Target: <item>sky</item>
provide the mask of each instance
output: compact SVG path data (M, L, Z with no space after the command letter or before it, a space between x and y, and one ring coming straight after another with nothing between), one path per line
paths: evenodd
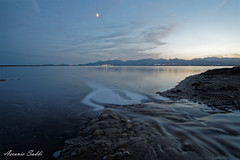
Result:
M118 59L122 60L135 59L152 58L156 59L161 58L180 58L187 59L209 57L240 57L240 0L0 0L0 64L83 64L100 60L107 60Z

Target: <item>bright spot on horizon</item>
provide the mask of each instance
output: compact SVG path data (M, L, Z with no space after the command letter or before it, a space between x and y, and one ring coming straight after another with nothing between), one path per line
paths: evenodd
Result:
M96 17L98 18L100 16L99 13L96 13Z

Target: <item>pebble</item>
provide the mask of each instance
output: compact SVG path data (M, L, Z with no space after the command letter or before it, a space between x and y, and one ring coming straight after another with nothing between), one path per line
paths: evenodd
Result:
M61 151L62 150L57 150L59 151L54 152L52 156L57 159L60 155Z

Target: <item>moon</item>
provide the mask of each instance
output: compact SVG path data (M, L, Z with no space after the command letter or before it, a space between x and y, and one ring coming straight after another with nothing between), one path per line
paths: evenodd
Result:
M98 18L100 16L99 13L96 13L96 17Z

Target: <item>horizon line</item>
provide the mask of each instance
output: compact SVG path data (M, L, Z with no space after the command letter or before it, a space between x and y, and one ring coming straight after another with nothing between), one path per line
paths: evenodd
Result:
M159 59L167 60L176 60L174 59L189 61L196 59L205 59L210 58L227 59L240 59L239 57L204 57L202 58L194 58L190 59L176 58L158 58L158 59L152 58L134 59L125 60L117 59L99 60L92 62L90 62L82 64L65 64L67 63L53 64L50 63L46 64L0 64L0 67L5 67L24 66L22 67L27 66L89 66L89 64L94 63L108 61L120 61L124 62L131 61L146 60L150 59L155 60L161 60ZM185 65L176 65L172 64L174 65L163 65L166 66L188 66L187 64ZM189 65L192 66L210 66L212 65ZM138 65L141 66L157 66L155 65ZM124 66L122 65L114 65L117 66ZM137 65L129 65L132 66L139 66ZM220 66L215 64L214 66ZM232 65L228 65L226 66L230 66ZM126 66L128 65L123 65ZM98 66L97 64L96 66ZM163 66L162 64L161 66Z

